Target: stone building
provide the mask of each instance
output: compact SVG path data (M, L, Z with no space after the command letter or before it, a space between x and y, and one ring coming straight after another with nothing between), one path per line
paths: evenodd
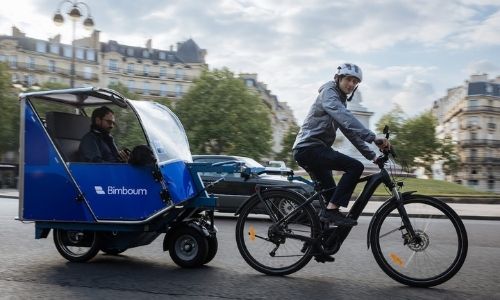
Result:
M203 70L207 68L205 61L206 50L202 49L191 39L178 43L175 50L172 45L169 50L156 49L152 47L152 41L148 40L144 48L120 44L115 41L99 42L99 31L94 31L91 36L74 41L75 51L74 63L75 67L74 87L91 86L106 87L110 84L120 82L143 98L152 99L159 97L167 97L173 100L179 99L186 92ZM28 37L17 28L13 27L12 36L0 35L0 60L8 64L11 74L13 84L27 88L47 82L61 83L70 86L72 55L72 45L61 43L59 35L47 41Z
M271 113L272 141L272 150L274 153L278 153L283 149L282 142L291 125L296 124L296 122L293 113L287 103L278 101L277 96L273 95L270 90L267 89L267 85L257 80L257 74L249 74L243 73L238 76L242 79L249 90L257 94L260 98L269 108Z
M450 137L456 144L460 159L460 166L458 172L448 176L448 180L483 191L500 192L500 133L497 125L500 121L500 76L490 80L486 74L473 75L461 86L449 89L446 96L434 102L432 112L438 118L437 134L439 138Z

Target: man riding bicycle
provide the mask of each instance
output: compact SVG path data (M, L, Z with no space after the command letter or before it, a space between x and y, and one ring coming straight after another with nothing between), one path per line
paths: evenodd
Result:
M362 71L356 64L344 63L338 67L333 81L329 81L319 88L319 94L311 107L297 136L293 148L294 158L302 168L306 170L313 179L317 180L322 190L336 187L331 170L345 171L334 192L329 194L329 201L326 209L320 211L320 219L324 222L330 222L338 226L357 226L357 221L347 217L338 210L340 206L347 207L350 199L358 180L362 174L364 167L360 161L332 149L336 136L337 128L342 132L364 157L375 162L377 156L366 143L374 143L382 150L390 147L389 141L383 137L377 137L375 133L364 127L362 123L347 109L347 101L351 100L359 84L362 80Z

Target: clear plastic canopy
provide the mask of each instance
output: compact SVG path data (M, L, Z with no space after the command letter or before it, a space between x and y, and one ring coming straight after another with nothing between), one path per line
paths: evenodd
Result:
M174 113L165 106L154 102L144 101L128 100L137 113L140 119L151 147L159 162L165 162L173 160L180 160L192 162L192 158L187 137L180 121Z

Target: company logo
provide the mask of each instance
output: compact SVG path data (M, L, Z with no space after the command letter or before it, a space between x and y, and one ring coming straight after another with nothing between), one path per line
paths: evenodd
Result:
M148 190L143 188L128 188L124 186L120 187L111 186L107 186L107 190L104 190L102 186L94 186L94 188L97 194L102 195L130 195L147 196L148 192Z
M94 186L95 192L98 194L106 194L102 187L103 186Z

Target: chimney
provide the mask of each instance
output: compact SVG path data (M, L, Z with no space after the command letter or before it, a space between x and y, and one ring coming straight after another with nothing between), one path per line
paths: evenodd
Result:
M150 52L152 49L152 39L148 39L146 42L146 47Z
M50 38L48 39L50 43L59 44L60 44L61 36L62 35L58 34L56 35L52 38Z
M14 26L12 26L12 36L15 37L20 37L24 38L26 35L16 27Z
M475 74L471 75L470 80L470 82L486 82L488 79L488 75L484 73L482 74Z

